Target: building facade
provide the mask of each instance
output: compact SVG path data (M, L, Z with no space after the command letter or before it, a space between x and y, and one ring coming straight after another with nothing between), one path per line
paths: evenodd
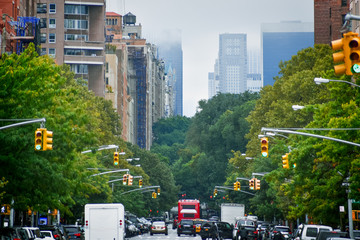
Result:
M42 56L46 54L54 58L57 64L68 64L77 78L82 78L87 82L89 90L91 90L98 96L105 97L104 67L105 57L105 0L89 0L85 2L81 0L37 0L37 17L40 19L41 51Z
M344 21L344 17L349 11L349 4L349 0L319 0L314 0L314 40L315 44L330 44L331 41L342 38L342 34L340 30L342 28ZM354 0L350 0L351 1L358 2Z
M247 34L227 34L220 34L219 43L219 91L222 93L244 93L247 89Z
M292 22L269 23L263 23L261 26L261 52L260 56L262 57L262 72L263 86L274 84L274 77L278 76L280 70L279 63L290 60L292 56L297 54L297 52L303 49L314 45L314 24L309 22L305 23L298 21L290 21Z

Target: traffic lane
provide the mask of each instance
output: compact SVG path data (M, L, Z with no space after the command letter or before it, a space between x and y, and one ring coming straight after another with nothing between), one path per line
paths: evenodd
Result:
M157 239L155 240L166 239L164 240L168 239L187 240L201 240L201 237L198 235L197 234L195 238L193 235L186 235L184 234L180 235L180 238L177 234L177 230L172 228L170 224L168 226L168 235L162 234L156 234L152 235L152 236L148 233L141 235L136 236L129 238L125 238L128 240L152 240Z

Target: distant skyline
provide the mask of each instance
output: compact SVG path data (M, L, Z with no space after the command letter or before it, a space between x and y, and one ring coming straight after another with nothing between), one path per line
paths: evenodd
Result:
M137 24L142 24L143 37L152 43L161 40L163 31L169 29L177 29L181 31L182 35L183 59L183 115L190 117L194 115L199 101L203 99L208 99L208 73L213 71L215 61L218 55L219 45L219 34L228 33L246 33L248 49L260 50L260 29L261 23L278 23L282 21L291 21L314 22L314 4L313 0L264 0L252 1L230 0L220 1L204 0L106 0L107 7L107 11L112 11L124 15L129 12L137 16Z

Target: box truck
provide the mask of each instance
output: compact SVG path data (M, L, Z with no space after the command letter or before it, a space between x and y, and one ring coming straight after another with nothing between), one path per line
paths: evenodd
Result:
M84 224L85 236L85 240L100 240L104 239L111 240L123 240L125 232L125 222L124 205L116 203L112 204L100 203L102 204L85 204L85 217Z
M231 224L235 225L236 219L236 217L244 217L245 212L245 208L244 204L232 203L222 203L221 206L221 221L230 223Z

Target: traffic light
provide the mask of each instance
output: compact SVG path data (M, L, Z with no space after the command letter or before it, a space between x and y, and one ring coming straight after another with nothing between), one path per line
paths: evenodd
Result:
M260 190L261 182L261 180L260 179L256 179L255 177L255 190Z
M253 178L249 180L249 188L250 190L254 190L254 178Z
M139 179L139 188L142 188L143 184L143 180L141 179Z
M284 168L288 169L289 167L288 153L284 154L286 155L282 155L282 164L283 168Z
M268 157L268 139L267 137L263 137L262 139L261 137L261 151L262 157Z
M334 66L335 74L340 75L340 74L353 75L353 73L360 73L360 41L357 33L349 32L344 34L342 39L335 40L331 42L331 46L334 51L341 50L333 54L333 59L334 63L342 63Z
M44 129L40 128L38 128L35 132L35 151L43 151L43 133Z
M152 192L152 198L157 198L157 194L154 192Z
M237 184L238 183L234 182L234 191L235 191L239 190L237 188Z
M214 191L214 198L216 195L217 197L218 191L216 188Z
M239 181L236 182L237 186L237 191L240 191L241 189L241 185Z
M53 132L51 131L46 130L48 129L44 129L43 134L43 151L50 150L54 149L53 148L52 146L53 140Z
M131 186L133 185L133 176L129 174L128 177L128 185Z
M240 182L238 181L237 180L234 184L234 190L236 191L240 191Z
M160 195L160 188L157 189L157 194Z
M119 153L118 152L114 152L113 162L114 166L118 166L119 164Z
M127 174L124 174L123 177L123 185L127 185Z
M360 72L360 40L358 36L358 34L354 33L354 34L349 42L350 53L349 57L351 61L350 69L352 74L359 74Z

